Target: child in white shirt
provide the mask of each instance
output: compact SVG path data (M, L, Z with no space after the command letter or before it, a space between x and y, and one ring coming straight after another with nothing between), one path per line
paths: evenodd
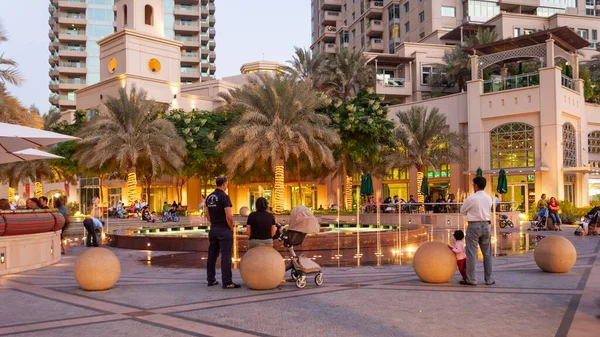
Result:
M456 240L455 246L451 246L451 248L456 255L457 259L457 263L458 269L462 277L462 280L466 282L467 279L466 274L466 262L467 258L465 252L465 246L463 240L465 236L463 230L456 230L453 235Z

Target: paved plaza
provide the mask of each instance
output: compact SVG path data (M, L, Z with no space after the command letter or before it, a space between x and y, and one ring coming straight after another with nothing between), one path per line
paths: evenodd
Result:
M299 289L291 282L282 283L279 288L271 291L231 290L206 286L205 269L178 269L152 265L151 258L170 253L126 250L110 248L120 259L122 268L121 278L112 290L99 292L87 292L80 289L73 277L73 264L85 247L71 247L60 263L40 270L0 277L0 336L244 336L546 336L597 336L600 328L600 237L574 237L573 227L565 226L565 232L546 235L563 235L574 243L579 254L575 267L568 274L549 274L540 271L533 260L533 254L497 257L494 261L496 285L460 286L458 272L448 284L436 285L421 283L410 266L394 266L339 268L324 268L325 284L318 288L312 282L304 289ZM482 264L478 262L478 279L482 281ZM242 283L238 272L234 270L234 282Z

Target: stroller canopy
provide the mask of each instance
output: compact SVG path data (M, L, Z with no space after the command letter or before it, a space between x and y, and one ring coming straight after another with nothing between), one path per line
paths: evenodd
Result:
M319 233L319 224L317 218L313 215L312 211L303 205L299 205L294 208L291 212L290 217L290 222L288 230L292 230L308 234Z

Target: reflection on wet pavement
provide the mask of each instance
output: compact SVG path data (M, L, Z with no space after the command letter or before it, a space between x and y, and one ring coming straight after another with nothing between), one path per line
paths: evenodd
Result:
M423 231L427 235L417 236L402 235L402 240L399 246L396 241L395 245L375 247L358 249L302 250L301 245L295 248L297 255L303 254L325 267L342 267L384 265L408 265L412 263L412 259L417 249L423 244L430 241L436 241L453 244L452 230L440 230L436 231ZM515 232L502 232L497 234L497 242L493 244L494 256L501 256L521 254L532 251L541 236ZM149 251L146 259L139 261L147 265L174 268L206 268L207 252L177 253L155 256ZM290 255L286 252L281 253L287 261ZM236 269L239 259L233 261ZM279 248L280 243L276 243L276 248ZM244 254L239 252L240 258ZM478 259L482 258L481 252ZM219 260L216 267L220 265Z

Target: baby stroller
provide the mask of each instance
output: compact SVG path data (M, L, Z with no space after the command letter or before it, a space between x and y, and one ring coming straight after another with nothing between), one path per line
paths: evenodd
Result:
M287 229L283 231L281 237L279 238L287 249L291 256L291 263L286 267L286 271L291 269L291 278L295 281L297 288L304 288L307 283L307 275L312 274L316 274L314 281L317 286L322 285L324 280L320 265L303 255L297 256L293 248L296 245L301 245L307 234L319 233L319 226L318 221L312 213L306 206L300 205L293 209L290 216L290 223Z
M595 207L585 216L583 218L581 222L577 222L578 226L574 233L577 236L594 235L598 235L597 230L596 232L597 223L600 217L600 207Z
M545 230L547 218L548 216L548 208L543 208L538 214L538 215L537 219L530 222L530 227L527 229L533 231L538 231Z

